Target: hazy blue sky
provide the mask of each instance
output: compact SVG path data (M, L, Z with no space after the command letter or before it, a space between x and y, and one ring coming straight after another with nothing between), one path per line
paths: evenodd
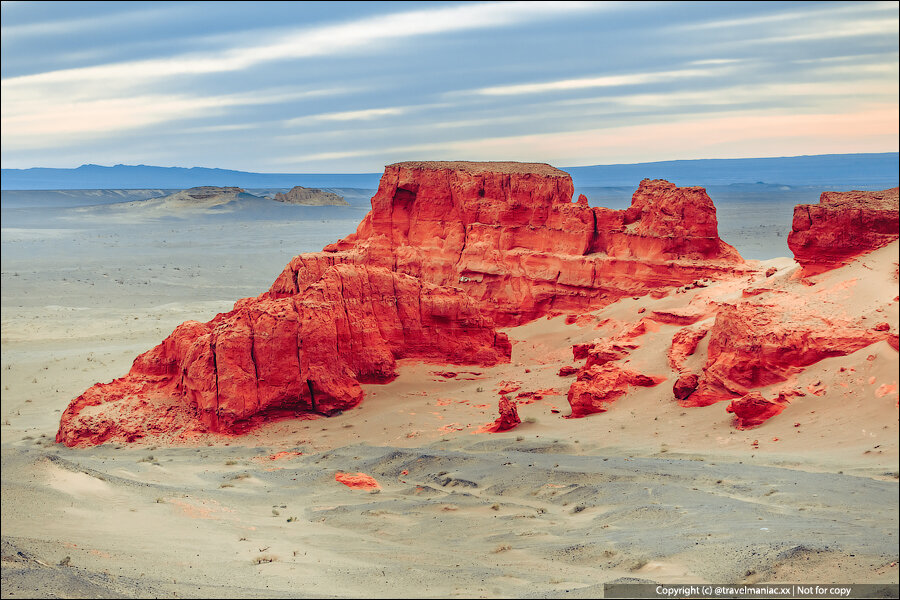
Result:
M2 2L2 166L9 169L36 166L71 167L84 163L204 166L268 172L374 172L389 162L417 159L524 160L567 166L698 158L723 158L898 150L898 2L701 2L697 3L613 2L492 3L84 2Z

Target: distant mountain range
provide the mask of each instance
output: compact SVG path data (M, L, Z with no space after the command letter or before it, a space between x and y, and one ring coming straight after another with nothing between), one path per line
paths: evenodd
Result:
M643 178L663 178L682 186L695 185L709 186L748 183L761 183L789 185L828 186L838 189L883 189L897 186L900 179L899 154L893 153L842 154L771 158L683 160L628 164L585 166L563 168L572 175L576 187L599 187L636 186ZM122 164L113 166L85 165L72 169L43 168L3 169L0 187L5 190L120 189L163 188L180 189L206 185L251 188L290 188L297 185L321 188L377 188L381 173L347 174L311 174L257 173L202 167L185 168Z
M564 169L572 175L576 187L595 187L636 186L643 178L666 179L680 186L700 185L705 186L751 183L761 183L797 186L833 186L837 188L856 187L864 189L884 189L897 186L900 179L899 153L838 154L769 158L685 160L629 164L572 167Z
M191 168L138 165L116 165L111 167L89 164L72 169L44 168L39 167L26 169L2 169L2 181L0 187L4 190L114 189L142 189L147 188L180 189L203 186L254 188L292 188L297 185L316 188L331 188L338 187L376 189L381 173L359 174L312 174L256 173L214 168L196 167Z

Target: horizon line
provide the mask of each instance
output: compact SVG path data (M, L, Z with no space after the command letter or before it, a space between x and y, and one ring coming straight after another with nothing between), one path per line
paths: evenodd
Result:
M34 169L75 170L84 167L114 168L119 167L142 167L168 169L182 169L186 170L199 169L230 171L240 173L267 175L369 175L378 174L378 171L355 172L286 172L244 171L224 167L192 166L188 167L177 165L168 166L140 164L128 164L120 163L113 165L105 165L94 163L84 163L75 167L49 167L37 166L21 168L11 167L3 167L1 171L26 171ZM563 169L574 168L605 167L614 167L682 162L783 159L840 156L872 156L879 155L900 154L900 150L878 152L855 152L841 153L807 154L787 156L764 156L742 157L672 159L626 163L614 163L571 165L557 168ZM523 161L467 161L470 162L525 162Z

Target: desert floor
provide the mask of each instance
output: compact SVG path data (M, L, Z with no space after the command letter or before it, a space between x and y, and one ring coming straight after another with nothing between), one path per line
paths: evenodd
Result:
M362 213L352 212L345 219L249 218L240 214L187 219L133 217L67 207L3 210L2 257L2 596L109 597L596 597L610 581L898 583L898 426L896 400L898 354L883 341L848 356L825 359L798 376L798 384L826 391L795 399L783 413L755 430L735 431L723 404L683 410L671 398L672 375L663 357L673 330L664 325L643 339L630 360L645 372L671 378L657 387L634 389L604 414L566 420L569 379L556 376L560 366L572 364L571 345L603 335L601 319L638 320L638 309L666 309L686 297L621 301L574 325L557 317L506 330L514 342L512 363L491 368L403 363L398 379L385 386L368 386L363 404L334 418L273 423L240 437L211 436L178 446L142 443L72 450L52 442L66 403L93 384L126 374L134 357L155 345L184 319L208 320L241 297L260 294L295 253L316 250L354 229ZM495 417L501 381L521 382L521 391L543 391L543 399L518 407L523 424L508 433L477 433ZM864 276L864 270L893 274L896 244L822 286ZM377 491L355 490L334 480L337 472L370 474L381 484ZM687 292L739 297L740 285L722 285ZM886 275L878 290L862 289L858 294L896 294L896 282ZM785 282L795 267L791 259L771 259ZM897 327L897 302L885 318Z

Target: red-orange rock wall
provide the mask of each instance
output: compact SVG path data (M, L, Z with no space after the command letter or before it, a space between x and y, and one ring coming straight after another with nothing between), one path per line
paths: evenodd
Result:
M483 316L472 301L459 290L437 287L408 276L373 267L339 265L326 269L319 280L300 294L279 299L247 299L238 303L235 309L203 324L192 321L182 324L158 346L139 356L119 386L124 391L119 395L100 383L72 402L63 417L57 440L75 446L85 428L78 415L85 406L119 401L141 388L182 399L183 406L198 420L197 430L240 432L253 422L284 411L330 413L357 405L363 397L359 382L385 382L396 376L396 359L421 358L443 363L492 365L509 359L511 347L505 334L496 332L490 319ZM113 427L105 438L118 435Z
M372 210L352 235L324 249L334 257L327 260L317 253L313 259L379 265L441 285L458 287L474 298L500 325L519 325L554 311L575 312L601 307L627 295L642 295L657 289L681 285L706 277L729 277L743 262L736 251L718 238L715 208L703 188L680 188L661 180L643 180L627 212L589 207L585 201L572 203L572 183L569 175L542 164L536 173L471 172L463 168L435 168L417 163L388 165L372 204ZM293 260L268 292L274 297L294 293L311 257Z
M796 259L804 268L804 273L810 275L844 265L857 256L884 246L900 237L900 217L897 188L887 190L868 192L822 192L819 204L795 206L791 232L788 238L788 244Z
M620 298L681 285L700 279L730 277L747 271L738 253L718 238L714 206L702 188L679 188L665 181L642 181L627 212L589 207L584 197L572 204L573 185L569 175L550 166L511 163L403 163L387 166L369 212L355 233L319 252L295 256L265 294L236 302L234 309L205 324L188 321L158 346L137 358L129 375L110 384L98 384L73 401L63 416L57 439L70 445L140 437L163 427L239 433L260 420L304 412L329 413L356 405L363 398L359 382L384 382L395 376L396 359L413 357L448 363L489 365L509 359L510 343L493 326L521 324L552 312L581 312L611 303ZM592 365L578 380L599 406L612 399L590 381L603 382L613 375L594 373ZM653 380L624 371L615 375L616 387L654 384Z

